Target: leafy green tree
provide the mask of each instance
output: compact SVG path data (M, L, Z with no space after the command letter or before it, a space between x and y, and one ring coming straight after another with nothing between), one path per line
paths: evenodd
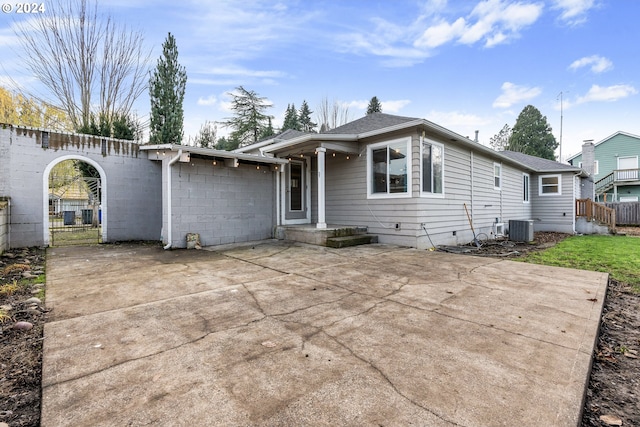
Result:
M298 114L294 104L288 104L283 123L283 125L280 131L284 131L289 129L296 130L300 130L300 127L298 119Z
M142 131L141 126L134 115L128 115L121 113L116 115L113 121L111 135L114 138L128 140L138 140L142 138Z
M381 113L382 111L382 106L380 102L376 96L373 96L370 101L368 105L366 114L368 115L374 113Z
M532 105L528 105L522 111L518 117L512 131L507 150L516 151L535 156L551 160L555 160L555 150L559 145L552 133L552 129L548 123L546 116L543 116L539 110Z
M68 131L74 130L65 112L51 105L31 97L26 96L22 94L16 94L0 86L0 122L14 125L36 127L55 130Z
M310 109L305 99L303 102L298 114L298 119L300 130L306 132L314 132L317 125L316 123L312 122L311 118L311 114L314 113Z
M176 144L181 144L183 136L183 122L184 118L183 103L187 77L185 68L178 63L178 51L175 39L169 32L163 47L163 54L159 59L156 68L151 77L149 85L151 105L150 124L150 143L155 144L171 143Z
M272 120L270 116L268 119L268 123L267 127L265 127L260 137L260 139L265 139L274 135L275 135L275 132L272 124Z
M512 130L508 124L505 124L503 128L499 132L499 133L493 136L490 140L490 145L494 150L499 151L503 151L509 144L509 140L512 134Z
M219 150L224 150L228 151L235 150L239 145L239 141L231 138L227 138L223 136L218 139L215 148Z
M195 145L205 148L215 148L216 144L216 140L217 130L216 126L212 122L208 121L202 125L198 134L194 140Z
M231 104L231 110L236 114L232 117L226 119L223 123L226 127L230 127L232 131L230 139L238 142L239 146L247 145L258 141L268 127L269 119L273 117L266 114L265 111L273 106L265 97L261 97L254 91L247 90L242 86L238 86L234 92L229 93L232 99Z
M117 139L132 140L141 139L142 131L141 126L135 116L122 113L115 113L111 122L106 114L91 115L88 123L80 128L76 129L76 132L89 135L117 138Z

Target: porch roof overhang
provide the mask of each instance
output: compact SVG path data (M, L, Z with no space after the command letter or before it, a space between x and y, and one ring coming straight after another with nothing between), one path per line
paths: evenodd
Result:
M175 144L159 144L155 145L146 145L140 146L140 151L147 151L149 160L161 160L165 157L167 152L177 152L181 150L183 154L187 153L196 155L200 157L215 159L230 159L252 163L266 164L271 165L280 165L287 164L289 160L280 158L263 156L252 154L198 147Z

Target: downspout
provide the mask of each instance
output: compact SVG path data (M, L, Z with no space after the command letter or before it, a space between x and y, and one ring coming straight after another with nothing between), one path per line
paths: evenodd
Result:
M471 217L473 220L474 216L474 206L475 208L474 199L474 153L472 150L470 153L470 173L471 177L470 178L471 190L470 194L471 202Z
M182 153L182 149L179 149L177 155L169 160L167 167L167 243L164 247L165 251L166 250L170 249L172 245L172 179L171 166L180 159Z

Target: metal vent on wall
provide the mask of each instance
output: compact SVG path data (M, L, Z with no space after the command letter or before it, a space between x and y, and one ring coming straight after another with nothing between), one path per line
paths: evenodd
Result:
M534 237L533 226L533 220L509 220L509 240L516 241L529 242L533 241Z

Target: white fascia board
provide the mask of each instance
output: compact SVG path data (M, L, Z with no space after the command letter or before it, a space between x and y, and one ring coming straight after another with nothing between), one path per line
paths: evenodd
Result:
M315 134L311 135L306 135L277 143L271 145L260 150L265 153L271 153L297 145L306 143L316 141L320 144L323 142L328 142L333 141L342 142L357 141L359 135L347 134Z
M140 147L140 150L147 151L157 150L158 151L163 150L176 151L181 150L185 153L192 153L208 157L212 157L228 159L233 159L270 164L285 164L289 162L285 159L280 159L272 157L267 157L251 154L238 153L230 151L205 148L171 144L161 144L157 145L145 145Z

